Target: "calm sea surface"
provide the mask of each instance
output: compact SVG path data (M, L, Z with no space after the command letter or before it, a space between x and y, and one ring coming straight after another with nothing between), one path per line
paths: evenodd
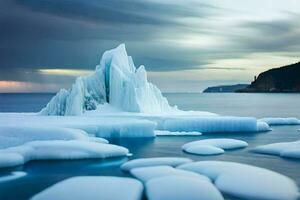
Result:
M129 159L146 157L169 156L176 156L187 157L197 160L211 160L230 161L249 164L270 169L290 177L300 186L300 160L280 158L276 156L257 154L252 153L251 149L259 145L267 144L277 142L282 142L300 140L299 126L275 126L272 132L251 134L247 133L225 134L208 134L200 136L176 137L157 137L153 139L114 139L109 142L127 147L134 155ZM14 168L0 170L0 176L9 174L12 171L25 171L28 175L12 181L0 182L0 200L16 200L28 199L33 195L51 185L69 177L77 176L90 175L121 176L131 176L119 170L119 166L128 159L126 158L114 158L116 159L95 160L51 161L33 161L21 166ZM174 93L172 94L165 94L171 104L176 104L180 108L186 110L200 110L213 112L225 115L263 117L295 117L300 118L300 94L215 94ZM181 147L184 143L198 139L211 138L219 138L217 137L240 139L249 143L249 147L244 149L229 151L222 155L214 156L198 156L185 153L181 151ZM54 94L0 94L0 112L34 112L39 111L44 106ZM236 198L225 195L227 199L236 199Z

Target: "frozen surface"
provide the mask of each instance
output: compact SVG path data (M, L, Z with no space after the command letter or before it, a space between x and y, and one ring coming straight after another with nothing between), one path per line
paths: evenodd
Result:
M182 164L192 162L192 160L188 158L174 157L157 157L153 158L144 158L131 160L125 163L121 166L121 169L125 171L129 171L134 168L143 167L155 166L164 165L175 167Z
M25 176L28 174L26 172L18 171L14 171L10 173L10 175L1 176L0 179L0 183L3 182L14 180Z
M300 140L293 142L288 142L276 143L260 146L255 148L253 151L258 153L267 154L276 155L284 157L293 158L300 158Z
M300 125L300 120L296 118L261 118L263 119L259 119L259 121L265 122L269 125Z
M299 197L298 188L294 181L287 177L278 173L262 168L257 167L249 165L231 162L213 161L201 161L197 162L185 164L178 167L180 169L192 171L200 174L208 176L215 184L218 189L223 192L240 198L249 199L291 200L295 200Z
M130 172L132 175L143 182L146 182L154 178L166 176L174 176L172 175L180 176L193 177L204 180L209 181L211 180L205 176L200 175L194 172L187 171L178 169L168 166L154 166L152 167L145 167L133 168Z
M248 146L247 142L241 141L242 140L231 139L223 138L225 139L219 138L221 139L207 139L199 140L187 143L182 146L182 149L187 152L190 153L202 155L211 155L220 154L224 153L224 150L232 149L243 148Z
M155 133L156 136L194 136L203 135L201 134L203 133L194 131L192 132L176 132L166 131L156 130Z
M115 145L108 144L96 142L76 140L65 141L61 140L53 140L51 141L34 141L26 143L23 145L7 148L0 151L0 167L10 167L23 164L31 160L68 159L76 159L99 158L104 158L121 156L125 156L129 153L127 149L123 147Z
M142 195L143 189L143 185L137 180L130 178L125 178L105 176L85 176L83 177L77 177L68 179L58 183L52 186L37 194L30 199L35 200L72 200L77 199L92 200L96 199L103 200L140 200Z
M153 178L146 183L146 193L149 200L201 200L224 200L221 194L215 187L212 183L206 180L201 179L194 177L178 176L174 175L172 176L165 176L157 178Z

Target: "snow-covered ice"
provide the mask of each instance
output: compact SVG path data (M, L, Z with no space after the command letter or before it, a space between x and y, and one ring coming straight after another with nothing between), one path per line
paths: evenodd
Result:
M155 157L151 158L144 158L131 160L125 163L121 166L121 169L125 171L129 171L134 168L143 167L155 166L164 165L175 167L182 164L192 162L192 160L188 158L176 157Z
M248 199L253 199L292 200L296 200L299 196L298 188L295 182L289 178L285 176L267 169L257 167L249 165L231 162L215 161L201 161L186 164L178 166L179 170L180 169L191 171L204 175L208 176L214 183L219 190L227 194L241 198Z
M193 177L201 179L208 181L210 181L210 179L205 176L198 174L197 173L184 170L177 169L169 166L162 166L145 167L133 168L130 172L132 175L143 182L146 182L154 178L166 176L173 176L171 175L182 176Z
M0 150L0 167L10 167L23 164L31 160L60 159L76 159L99 158L104 158L122 156L126 156L128 153L128 149L120 146L109 144L88 141L74 140L65 141L63 140L53 140L49 141L36 141L28 142L22 145L8 148Z
M200 179L195 177L191 177L181 176L171 175L173 176L166 176L150 179L146 184L146 193L149 200L203 200L222 200L224 199L221 193L215 187L212 183L206 180Z
M14 180L25 176L27 175L27 173L22 171L14 171L12 172L8 175L0 176L0 183L3 182Z
M263 119L259 119L259 121L265 122L269 125L300 125L300 120L296 118L261 118Z
M292 142L286 142L269 144L260 146L252 150L257 153L258 153L275 155L283 157L294 158L300 158L300 140Z
M142 183L135 179L130 178L126 178L105 176L84 176L80 177L76 177L67 179L52 186L37 194L30 199L33 200L70 200L79 199L92 200L96 199L101 200L140 200L142 196L143 188Z
M211 155L220 154L224 153L224 150L234 149L247 147L248 146L247 142L239 140L234 139L220 138L218 139L207 139L199 140L187 143L182 146L182 149L187 152L190 153L202 155Z

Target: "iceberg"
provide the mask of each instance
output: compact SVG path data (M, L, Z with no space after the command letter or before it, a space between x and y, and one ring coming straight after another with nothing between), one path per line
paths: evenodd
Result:
M117 200L140 200L142 196L143 188L143 184L137 180L130 178L126 178L106 176L82 176L78 177L70 178L53 185L32 197L31 200L48 200L52 199L59 200L64 200L83 199L90 200L94 199Z
M125 45L121 44L117 48L110 50L104 52L99 63L96 67L94 74L84 77L78 77L72 87L69 90L61 89L39 113L42 116L75 116L101 118L102 121L104 117L119 118L130 118L148 120L156 123L155 130L160 131L156 133L152 132L152 138L156 135L194 135L202 133L225 132L251 132L266 131L271 130L267 124L250 117L230 117L222 116L212 113L196 111L184 111L180 110L175 106L170 106L168 101L157 87L148 81L147 73L143 65L136 67L133 61L132 57L128 56ZM128 136L129 132L125 134L115 134L121 137ZM110 133L105 136L101 135L101 137L109 137Z
M295 182L289 178L285 176L267 169L257 167L249 165L231 162L219 161L200 161L177 166L178 169L186 170L198 173L202 175L208 176L214 183L219 190L224 193L244 199L258 199L287 200L296 200L299 196L298 188Z
M163 112L169 112L175 109L170 106L166 98L162 96L160 90L154 85L147 80L147 74L144 65L136 68L131 57L127 55L126 49L124 44L120 44L117 48L104 52L99 65L96 66L95 74L85 77L78 77L70 90L61 89L52 99L45 108L41 110L40 115L80 115L89 110L95 110L99 104L109 103L111 105L124 111L148 113Z
M252 150L257 153L258 153L275 155L283 157L292 158L300 158L300 140L292 142L286 142L269 144L260 146Z

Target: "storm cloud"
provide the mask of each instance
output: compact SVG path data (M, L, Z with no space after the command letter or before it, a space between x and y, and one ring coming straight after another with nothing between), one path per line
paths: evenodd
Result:
M105 50L116 47L119 43L125 43L129 54L133 56L137 66L141 64L145 65L147 70L157 73L162 72L177 72L192 70L235 70L247 73L245 66L237 67L231 66L225 63L221 66L214 64L223 59L240 59L254 53L268 53L277 52L283 55L296 56L300 51L299 24L299 14L283 11L282 17L273 20L255 19L248 18L240 19L236 9L220 5L214 1L167 1L163 2L154 0L141 1L135 0L72 0L2 0L0 6L0 81L16 81L49 84L53 83L64 86L69 84L74 80L74 76L41 73L40 69L56 69L93 70L100 60L102 54Z

